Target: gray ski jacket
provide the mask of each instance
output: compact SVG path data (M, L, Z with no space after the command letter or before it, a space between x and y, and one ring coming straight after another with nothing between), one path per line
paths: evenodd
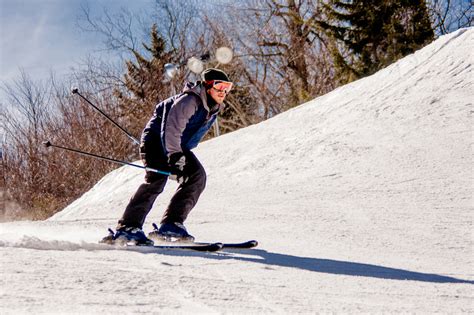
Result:
M155 108L154 114L147 124L142 135L142 142L159 137L161 144L162 152L169 157L172 153L188 151L196 147L215 121L220 108L220 104L216 104L212 109L208 107L206 91L202 83L199 81L195 83L187 83L182 93L171 97L159 103Z

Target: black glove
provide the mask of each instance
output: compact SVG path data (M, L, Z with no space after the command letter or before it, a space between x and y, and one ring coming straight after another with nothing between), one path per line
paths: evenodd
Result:
M168 161L170 172L171 173L170 178L177 181L180 185L186 182L188 178L185 173L186 159L184 153L180 152L178 152L170 155Z

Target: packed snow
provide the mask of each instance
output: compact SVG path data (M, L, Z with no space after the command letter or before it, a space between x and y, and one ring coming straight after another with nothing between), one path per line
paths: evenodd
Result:
M362 312L473 313L473 155L472 108L474 97L474 29L470 27L442 37L426 47L369 77L352 83L264 122L203 143L194 151L208 171L207 188L186 223L189 231L200 241L238 241L258 239L259 247L248 250L224 250L214 253L138 249L120 250L97 243L120 217L130 197L143 179L143 171L127 166L119 168L107 175L79 199L48 220L41 222L12 222L0 224L1 281L0 314L39 313L55 314L170 313L343 313ZM171 182L158 199L145 225L145 232L151 231L151 222L158 222L177 184Z

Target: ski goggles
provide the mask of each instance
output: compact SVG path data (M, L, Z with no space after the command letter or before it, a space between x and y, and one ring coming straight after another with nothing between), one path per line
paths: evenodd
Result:
M212 80L210 81L206 81L206 84L216 91L217 92L223 92L227 94L231 91L233 84L232 82L217 80Z

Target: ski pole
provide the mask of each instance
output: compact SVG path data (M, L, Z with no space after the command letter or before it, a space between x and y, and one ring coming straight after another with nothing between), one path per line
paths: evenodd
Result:
M171 173L162 171L155 169L135 164L124 161L114 159L82 151L75 149L52 144L50 141L44 141L43 143L46 147L50 147L57 148L76 153L86 156L92 157L119 164L132 166L135 167L139 168L144 169L147 171L153 172L168 176L172 174Z
M79 94L78 88L72 88L72 94L76 94L79 96L105 117L117 127L125 133L135 144L139 145L141 143L122 127L112 119L100 109L96 106L84 96L80 93Z

